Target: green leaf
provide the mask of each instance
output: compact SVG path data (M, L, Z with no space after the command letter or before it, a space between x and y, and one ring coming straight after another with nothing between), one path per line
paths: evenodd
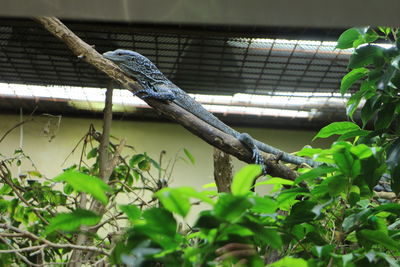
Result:
M365 159L373 155L373 152L374 148L368 147L368 146L364 144L360 144L360 145L350 147L350 152L357 156L360 159Z
M256 183L254 186L255 187L257 187L261 185L293 185L294 183L294 181L277 177L272 177L268 179L268 180Z
M307 222L314 220L317 216L316 215L313 211L314 207L317 206L317 202L308 200L306 200L299 202L295 203L290 211L290 215L286 218L285 223L287 226L291 226L302 223Z
M377 130L381 129L385 129L389 127L393 120L395 116L394 116L396 105L395 103L389 103L382 106L381 110L379 110L376 118L375 125L375 129Z
M31 176L37 177L41 178L42 176L42 175L39 171L34 170L26 172Z
M370 43L376 41L380 37L372 28L368 27L367 26L367 31L365 33L363 37L364 37L364 41L366 42L363 43ZM354 46L354 43L353 44Z
M153 234L160 234L166 236L174 237L176 233L177 228L177 224L176 221L171 213L166 210L162 208L152 208L145 210L143 213L143 218L144 218L146 222L146 226L147 226L153 230Z
M360 28L353 28L349 29L342 33L338 40L338 44L337 44L336 48L343 49L352 48L352 47L356 48L362 44L367 43L373 42L379 38L379 36L374 30L369 27L362 27Z
M233 235L243 237L253 236L254 234L251 230L238 224L232 224L228 225L222 229L221 229L219 237L221 239L228 239L230 235Z
M94 149L93 147L92 151L91 149L87 155L87 159L95 158L97 156L98 152L98 150L96 146Z
M13 190L8 184L3 184L3 185L0 189L0 196L6 195L10 194Z
M400 216L400 204L396 203L386 203L374 208L374 211L379 212L385 211L388 212L395 214L398 216Z
M318 133L313 139L314 140L318 138L326 138L336 134L340 135L357 130L360 130L360 128L357 124L350 122L334 122L322 128Z
M371 133L371 131L365 130L356 130L354 131L353 131L346 133L342 135L338 138L338 141L344 141L351 138L358 137L366 136Z
M352 95L348 101L346 107L346 114L352 119L353 119L353 115L354 113L357 109L360 103L362 98L368 99L376 93L375 81L365 80L361 83L361 85L360 90L353 94Z
M129 220L129 221L133 222L138 219L140 218L141 212L141 211L137 206L133 205L118 205L119 209L125 213L128 216Z
M221 222L219 219L219 218L212 214L212 212L208 210L205 210L200 212L200 215L199 215L195 224L195 227L200 228L207 229L218 228Z
M349 186L348 181L348 180L345 176L341 175L336 175L334 176L328 177L328 178L324 180L323 184L327 184L328 185L327 187L329 194L333 197L334 197L346 191L344 190Z
M301 258L300 258L285 257L271 264L266 265L266 267L308 267L308 265L307 261Z
M326 245L324 246L314 246L311 251L312 251L314 255L315 255L319 258L325 258L330 256L334 249L334 245Z
M400 249L400 243L391 238L386 234L382 231L378 230L369 230L366 229L362 230L357 233L357 237L361 237L369 241L374 244L379 244L390 250L392 250L398 252Z
M281 249L282 247L282 241L281 237L276 229L269 229L263 228L259 230L261 231L257 231L257 234L265 240L265 242L273 248L276 249Z
M180 214L181 216L185 217L188 213L191 207L190 198L195 198L212 205L214 205L214 201L206 195L209 192L198 192L194 189L190 187L181 187L177 188L164 188L154 194L160 201L166 209L174 213Z
M376 45L368 45L356 49L354 53L351 55L348 66L351 69L355 69L367 66L371 64L375 64L380 65L382 60L383 60L384 54L384 48L381 47Z
M100 222L101 217L89 210L77 209L70 213L59 213L53 218L49 220L49 225L46 226L44 234L46 235L57 230L68 231L73 231L77 229L82 225L89 226L93 226Z
M195 163L195 159L191 153L185 148L183 150L185 154L190 161L194 166Z
M151 163L156 169L161 170L161 168L158 162L157 162L151 158L148 158L148 159Z
M362 160L361 163L361 175L363 179L367 184L371 191L373 188L378 182L383 173L387 170L385 164L374 157L369 157L367 158Z
M342 78L341 82L340 91L343 96L347 91L355 82L364 77L368 75L369 70L365 68L356 68L358 69L354 69L348 73Z
M387 163L389 168L392 169L396 168L400 163L400 137L398 137L390 146L387 151L387 159L386 163Z
M307 147L307 146L303 148L299 151L295 153L297 154L295 155L302 156L313 158L313 157L315 154L319 154L325 150L319 148L315 148Z
M363 127L365 127L365 126L370 119L371 119L376 112L381 102L381 97L378 95L375 96L369 99L365 102L364 106L361 111L361 119L363 123Z
M209 183L202 186L204 188L213 188L217 187L216 183L214 182L210 183Z
M344 230L344 231L349 232L355 227L361 224L366 222L369 215L371 215L373 211L370 209L364 209L357 213L353 213L346 217L343 221L342 226Z
M255 203L251 209L253 212L260 213L271 214L275 212L278 207L278 206L275 200L268 196L261 197L257 196L254 196L249 199Z
M361 35L359 30L356 28L352 28L343 32L340 36L337 42L336 48L343 49L353 48L353 42L357 40Z
M88 193L101 202L105 205L109 201L105 193L111 190L108 185L98 177L92 176L73 170L68 170L53 179L55 181L63 181L72 186L76 191Z
M397 89L396 85L392 83L395 82L395 79L394 79L398 73L398 71L395 67L391 66L390 65L381 77L377 83L377 89L385 91L389 88L389 89L393 88Z
M392 178L391 183L391 187L393 191L394 191L396 195L399 195L400 193L400 164L394 168L390 170L390 174Z
M63 188L63 192L68 195L70 195L73 191L74 190L72 186L68 184L66 184Z
M179 194L187 196L189 198L194 198L202 201L211 205L213 205L215 204L214 200L209 197L208 196L214 191L205 191L199 192L194 189L195 188L189 187L179 187L179 188L172 189L175 190L180 193Z
M240 219L240 218L248 209L252 207L252 203L250 203L249 199L243 196L236 196L229 194L220 194L220 197L217 202L214 208L215 215L221 219L229 222L233 223Z
M351 155L349 150L346 148L344 148L339 151L335 152L333 155L335 162L341 171L341 172L350 177L355 177L359 175L361 171L361 162L357 159L356 159Z
M132 156L130 160L129 161L129 166L133 168L140 162L146 158L147 157L143 154L137 154L133 156Z
M309 191L307 189L303 188L293 188L282 191L279 195L278 194L277 201L280 209L287 209L290 203L294 202L295 198L300 195L308 195L309 193Z
M181 195L178 190L174 190L171 188L164 188L154 194L160 201L163 204L164 208L174 213L176 213L184 217L187 215L190 209L191 205L188 197L184 195Z
M352 185L350 189L349 199L348 200L351 206L352 207L356 205L356 204L360 199L360 188L358 186L354 185Z
M143 160L138 163L138 168L141 170L145 171L149 171L151 167L151 162L150 160L146 158L146 159Z
M298 184L303 181L307 181L319 177L328 173L334 172L336 169L335 167L331 166L319 166L319 167L312 169L296 178L295 183L296 184Z
M175 250L180 244L182 238L177 232L177 225L176 221L173 216L170 212L162 208L151 208L143 211L144 224L139 224L134 226L133 231L140 234L148 236L151 240L157 243L161 246L166 250Z
M237 172L233 179L231 187L232 194L238 196L244 195L248 193L252 187L254 179L255 180L261 174L262 170L260 165L250 164L241 169L239 172Z
M389 27L378 27L379 30L386 35L386 36L390 34L391 30L391 28Z

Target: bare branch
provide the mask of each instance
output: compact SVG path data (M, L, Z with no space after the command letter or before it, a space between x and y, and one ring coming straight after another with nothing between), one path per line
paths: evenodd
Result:
M229 154L233 155L241 160L249 163L253 163L252 153L238 140L232 136L224 133L208 124L196 116L175 104L165 102L150 98L146 98L145 101L156 110L172 120L177 122L194 134L198 136L208 143ZM89 45L83 41L70 30L60 21L56 18L52 17L37 17L36 20L40 23L50 32L65 43L72 51L76 55L81 57L87 62L117 81L127 89L134 92L141 89L140 85L133 79L129 77L113 63L107 60ZM263 153L269 173L272 175L289 179L295 179L298 175L289 168L274 161L273 156Z
M42 267L44 265L38 264L36 264L30 261L23 255L17 251L13 252L20 258L27 264L28 264L28 266ZM8 244L7 240L0 236L0 240L2 241L10 247L13 247L9 244Z
M6 131L0 139L0 144L10 132L24 124L28 122L30 122L34 120L31 118L26 120L25 120L19 123L18 123L11 128Z
M18 249L14 252L19 252L35 250L48 247L57 248L67 248L81 250L86 251L90 251L95 252L106 255L109 255L109 253L103 250L96 247L88 246L82 246L71 244L63 244L55 243L43 238L41 238L32 233L28 231L25 231L13 226L7 224L1 223L0 228L10 230L23 235L33 240L36 240L43 243L43 245L35 246L33 246L25 248ZM0 250L0 253L11 253L7 250Z

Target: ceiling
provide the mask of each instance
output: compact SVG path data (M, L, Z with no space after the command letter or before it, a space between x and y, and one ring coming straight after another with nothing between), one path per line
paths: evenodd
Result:
M398 13L400 9L400 2L396 0L338 0L332 1L310 0L295 1L291 0L254 0L250 1L236 0L148 0L144 1L138 0L67 0L37 0L33 1L19 0L1 0L0 16L7 16L30 17L41 15L54 16L65 19L78 19L114 22L151 23L189 25L219 25L242 26L303 27L315 28L322 27L326 28L337 27L345 28L362 25L399 26Z
M122 48L134 50L148 57L175 83L189 93L213 95L233 95L239 93L274 96L289 96L287 103L283 103L281 108L320 112L319 116L309 117L294 121L293 118L275 118L269 117L228 115L226 119L238 124L285 126L289 120L298 127L318 127L330 121L344 118L344 105L329 105L330 99L336 99L341 79L346 72L346 66L351 51L336 50L333 43L344 29L296 27L197 25L148 24L65 20L66 25L85 41L94 46L100 52ZM35 85L54 85L103 88L108 84L108 78L91 66L75 57L63 43L44 30L38 23L29 19L0 17L0 83ZM52 104L50 100L12 98L3 96L0 100L0 105L4 111L16 111L22 106L26 109L47 112L65 112L65 114L97 114L94 110L83 111ZM297 96L310 100L319 94L325 94L320 106L294 105ZM143 112L139 114L124 114L128 116L143 116ZM154 114L146 112L146 116L154 118Z

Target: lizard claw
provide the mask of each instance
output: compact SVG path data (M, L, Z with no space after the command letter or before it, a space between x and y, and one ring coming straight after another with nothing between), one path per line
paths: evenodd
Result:
M259 152L260 151L256 148L253 149L253 154L252 158L254 159L255 163L256 164L261 165L262 169L262 173L263 175L267 174L267 171L266 166L264 160L264 159Z
M246 133L242 133L238 136L238 140L245 144L247 147L251 149L252 153L252 159L254 160L255 164L263 166L262 167L262 172L265 176L266 172L266 168L265 164L264 159L261 155L257 147L254 143L254 141L252 137L248 134Z

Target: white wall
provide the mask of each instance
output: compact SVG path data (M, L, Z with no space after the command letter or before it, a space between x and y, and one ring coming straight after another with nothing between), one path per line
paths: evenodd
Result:
M127 149L123 150L123 155L129 155L146 152L157 161L160 151L165 150L167 153L165 159L173 159L176 153L186 148L192 153L196 160L196 165L181 160L177 162L173 174L172 186L191 186L201 190L202 185L213 182L213 176L212 147L177 124L169 123L146 122L115 120L112 124L111 135L120 138L126 138L128 144L134 146L135 151ZM32 122L23 125L23 151L30 156L40 172L48 178L52 178L63 171L61 170L79 161L81 146L63 163L77 143L88 130L92 122L97 130L101 131L101 119L96 119L63 117L59 128L55 127L59 119L47 116L36 116ZM258 128L241 128L237 130L247 132L258 139L288 152L292 152L301 149L304 145L309 144L315 133L311 131L262 129ZM19 127L10 133L0 144L0 153L4 156L12 156L15 149L19 147L20 138ZM0 115L0 138L9 129L19 122L19 115ZM55 130L55 136L51 141L48 134L44 133L44 129L48 128L50 120L50 130ZM20 171L25 172L33 169L30 164L23 164ZM245 164L234 159L235 170L239 168ZM312 145L318 147L325 143L321 142ZM267 192L268 188L264 188L261 192Z

